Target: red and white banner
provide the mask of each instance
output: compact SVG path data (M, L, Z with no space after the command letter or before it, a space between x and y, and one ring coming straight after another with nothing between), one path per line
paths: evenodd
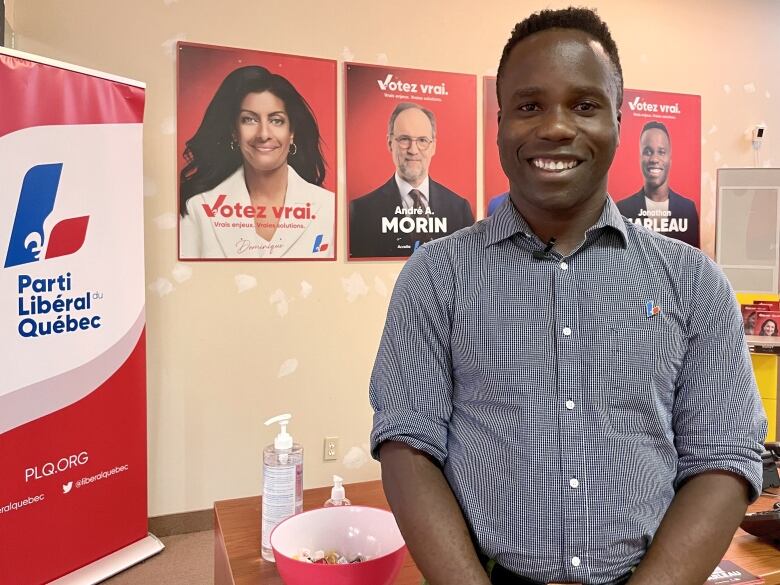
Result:
M142 124L144 104L144 85L0 48L0 83L3 105L0 115L0 348L0 463L0 583L36 584L52 581L147 537L147 507Z

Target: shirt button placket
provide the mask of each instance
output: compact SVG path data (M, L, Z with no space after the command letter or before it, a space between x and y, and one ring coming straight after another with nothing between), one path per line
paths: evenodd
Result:
M580 487L581 469L584 461L581 412L577 405L581 399L580 381L582 377L581 368L580 341L578 335L578 300L573 271L568 261L560 261L555 272L555 314L557 335L558 387L558 396L562 406L559 412L559 430L561 438L561 466L568 483L561 498L564 505L563 550L575 580L579 580L581 559L577 554L581 554L587 522L584 493Z

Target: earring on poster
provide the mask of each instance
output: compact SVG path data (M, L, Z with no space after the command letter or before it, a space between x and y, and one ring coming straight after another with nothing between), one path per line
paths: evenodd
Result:
M238 145L238 142L236 138L234 137L230 140L229 146L231 150L231 151L235 151Z
M289 154L290 156L294 156L297 152L297 145L293 142L291 142L290 147Z

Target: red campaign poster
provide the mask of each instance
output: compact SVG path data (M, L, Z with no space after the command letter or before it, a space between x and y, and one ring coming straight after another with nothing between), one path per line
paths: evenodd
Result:
M0 47L0 79L4 106L0 114L0 297L0 415L0 583L35 585L66 576L73 583L96 582L139 560L132 551L151 537L147 536L147 469L143 177L144 84ZM87 568L91 581L81 574Z
M641 90L624 89L619 147L609 174L608 191L616 202L622 214L635 222L672 238L700 247L701 115L701 96Z
M745 304L741 305L741 310L743 321L745 335L756 335L758 330L756 327L758 315L761 312L778 311L780 308L771 304L757 303Z
M359 64L345 64L347 195L349 206L349 259L404 259L423 243L449 234L473 224L476 202L476 77L472 75Z
M754 330L752 334L758 336L763 336L776 337L780 336L780 312L776 311L766 311L768 312L759 311L756 318Z
M323 59L180 42L178 48L177 135L177 161L179 193L179 259L187 260L334 260L336 256L336 61Z
M496 91L496 76L485 76L483 83L483 110L484 114L483 125L484 180L484 210L485 216L491 215L495 210L508 196L509 184L501 166L497 144L498 123L497 119L498 111L498 105Z

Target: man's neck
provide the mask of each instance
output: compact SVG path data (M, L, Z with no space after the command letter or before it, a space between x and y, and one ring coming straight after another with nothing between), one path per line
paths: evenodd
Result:
M551 211L532 206L523 201L517 201L510 195L510 199L517 210L523 217L531 229L542 242L548 242L551 238L556 237L555 250L562 255L566 256L576 249L584 240L586 231L597 222L603 211L606 198L606 194L600 198L593 198L584 205L573 209L564 211L558 210Z
M656 187L650 186L646 184L644 186L644 192L645 196L653 201L658 202L662 202L668 200L669 196L669 187L667 182Z
M396 171L396 181L400 183L402 180L414 188L418 188L425 182L427 178L427 174L421 177L414 180L409 180L400 176Z

